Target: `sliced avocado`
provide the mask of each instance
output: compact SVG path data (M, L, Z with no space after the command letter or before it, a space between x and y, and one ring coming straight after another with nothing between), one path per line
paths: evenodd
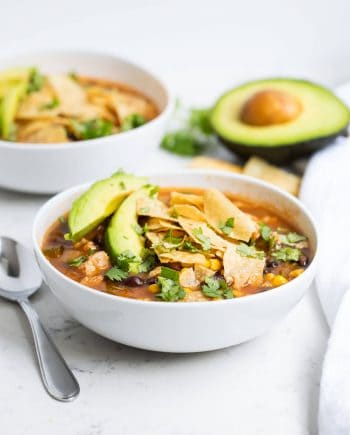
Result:
M308 81L286 78L278 78L250 82L240 86L228 92L217 101L211 113L211 123L214 130L222 141L234 151L243 156L258 155L276 163L280 163L292 158L307 154L327 144L338 135L344 133L350 121L350 112L347 106L329 90L321 86Z
M68 223L70 231L70 238L76 242L96 227L116 210L126 196L147 183L147 178L143 177L137 177L130 174L118 173L106 179L94 183L87 191L74 201L71 210L69 214Z
M17 67L19 68L13 68L0 72L0 98L3 98L10 89L14 85L25 82L28 82L31 73L34 68L23 68Z
M136 229L138 224L137 207L137 200L144 195L149 195L153 187L149 185L142 188L132 193L129 197L125 199L111 219L106 231L105 241L108 252L112 259L112 260L116 261L119 255L127 253L135 257L135 262L130 264L130 271L136 273L138 272L138 265L140 264L145 245L145 240L143 236L138 233Z
M1 124L1 134L3 139L7 140L11 139L13 124L20 101L26 92L27 86L27 81L25 81L12 86L6 91L6 92L1 102L0 120Z

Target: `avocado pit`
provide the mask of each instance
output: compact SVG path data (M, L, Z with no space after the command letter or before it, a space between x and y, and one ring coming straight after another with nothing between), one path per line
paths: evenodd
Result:
M269 126L291 122L298 117L302 111L302 106L299 100L291 94L287 92L278 90L266 90L257 92L250 97L243 106L240 116L241 121L252 126Z

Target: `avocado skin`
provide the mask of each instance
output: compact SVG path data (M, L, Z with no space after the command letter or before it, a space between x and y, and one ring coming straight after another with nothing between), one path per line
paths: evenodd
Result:
M241 144L228 141L218 136L219 141L228 149L238 155L246 159L254 155L262 158L274 164L287 164L301 157L305 157L325 147L334 141L339 136L348 137L348 132L347 128L336 134L329 136L293 144L277 146L271 146L271 147L255 145L254 146Z

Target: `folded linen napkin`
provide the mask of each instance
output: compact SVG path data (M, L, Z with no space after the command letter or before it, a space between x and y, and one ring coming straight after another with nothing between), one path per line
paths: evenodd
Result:
M350 140L341 138L334 145L319 152L311 159L304 176L300 197L313 214L318 224L320 243L319 265L316 278L316 285L318 293L326 318L331 329L331 334L324 362L320 391L319 416L319 435L350 435L350 284Z

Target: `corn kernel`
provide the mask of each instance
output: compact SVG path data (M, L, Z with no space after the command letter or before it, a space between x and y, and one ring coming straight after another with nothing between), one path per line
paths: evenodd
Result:
M153 293L158 293L159 291L159 286L156 284L151 284L148 289Z
M265 279L270 282L272 283L276 275L272 273L268 273L265 275Z
M275 286L279 286L287 283L289 281L286 278L281 275L277 275L273 278L272 283Z
M304 271L305 270L300 268L298 269L294 269L294 270L290 272L289 277L293 279L294 278L295 278L301 275Z
M216 259L211 259L210 262L210 269L212 269L214 271L219 271L221 268L221 264L220 260Z
M234 297L240 297L244 296L244 293L241 291L235 289L231 292L233 292Z
M211 259L207 259L205 262L204 266L208 268L210 268L210 263L211 265L210 260Z
M186 293L188 293L192 292L192 289L190 288L185 287L184 289Z

